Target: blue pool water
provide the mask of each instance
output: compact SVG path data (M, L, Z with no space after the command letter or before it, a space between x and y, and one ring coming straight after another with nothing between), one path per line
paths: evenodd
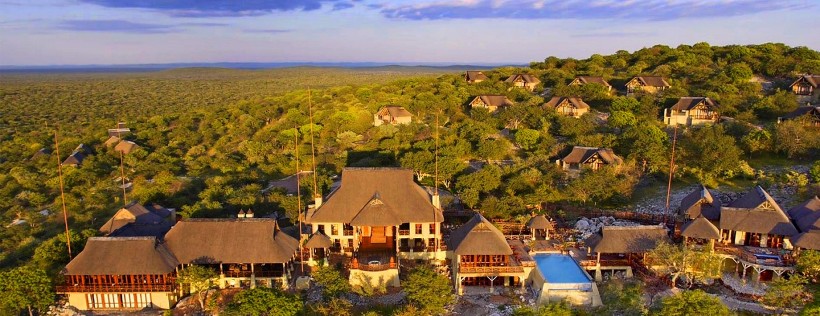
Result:
M548 283L588 283L591 281L577 263L570 256L558 254L536 254L534 257L537 267Z

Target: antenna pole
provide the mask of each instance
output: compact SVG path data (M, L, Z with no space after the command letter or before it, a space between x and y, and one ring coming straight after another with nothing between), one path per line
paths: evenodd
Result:
M299 131L298 127L294 127L295 137L295 150L296 172L295 176L296 178L297 204L297 208L299 220L299 231L300 241L299 245L300 255L300 260L301 270L304 275L304 260L303 256L304 252L303 245L303 224L304 218L302 214L301 203L300 180L299 152L298 148L299 144L298 135L299 135Z
M435 161L434 187L434 195L438 195L438 160L439 138L439 118L440 110L436 112L435 140L435 153L434 157Z
M311 94L312 94L310 89L308 89L309 95L308 93L309 112L310 124L311 146L311 150L313 173L313 187L314 197L322 195L318 190L317 181L317 174L315 156L314 131L314 124L312 112L312 105Z
M70 234L69 230L68 221L67 210L64 195L64 184L62 174L62 165L60 159L59 149L58 134L58 128L55 128L55 132L54 136L55 146L56 162L57 160L59 182L60 186L60 193L62 205L62 209L64 217L65 229L66 240L69 259L73 258L71 247Z
M674 126L673 141L671 151L670 167L669 174L668 184L667 189L666 204L666 208L664 214L664 223L666 223L666 216L668 215L670 206L671 188L674 170L674 163L677 132L678 127L676 123Z

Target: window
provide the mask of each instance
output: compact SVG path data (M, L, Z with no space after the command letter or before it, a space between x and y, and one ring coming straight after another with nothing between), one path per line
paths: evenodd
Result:
M415 234L422 234L422 229L423 225L421 224L416 224L415 227Z
M317 224L317 231L327 235L327 232L325 230L325 226L323 224L319 224L318 226Z
M436 224L434 223L430 224L429 225L429 230L431 234L436 234Z
M330 224L331 230L331 234L334 235L339 235L338 229L338 225L336 225L332 224L331 226Z
M120 296L122 303L122 307L125 308L135 308L134 295L130 294L122 294Z
M352 249L354 247L353 244L353 239L347 239L347 248Z
M99 309L103 308L102 294L87 294L86 298L88 303L88 308L93 309Z
M104 294L104 308L109 309L115 309L120 307L119 295L117 294Z

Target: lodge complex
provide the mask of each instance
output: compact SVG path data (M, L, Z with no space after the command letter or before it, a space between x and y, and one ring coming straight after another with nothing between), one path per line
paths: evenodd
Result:
M316 197L297 219L257 218L250 209L226 218L178 218L174 211L158 205L131 203L119 210L98 229L103 237L92 237L78 255L62 270L63 282L56 287L57 292L66 296L70 305L80 310L132 310L148 308L170 309L189 291L175 282L180 272L191 266L207 267L215 272L214 284L220 289L257 287L296 288L296 280L321 266L340 266L352 285L370 284L400 287L402 273L414 265L426 264L441 268L452 282L453 291L459 295L490 292L503 288L534 295L541 302L565 299L575 304L596 306L602 304L596 284L606 275L622 272L628 277L656 268L647 255L662 241L707 247L724 257L722 268L743 279L761 283L794 272L795 259L803 249L820 250L820 200L815 197L786 211L762 187L754 187L739 198L723 204L703 185L684 198L678 207L678 221L621 227L604 226L590 237L581 240L564 238L576 232L560 234L555 220L535 213L513 233L505 227L516 224L494 222L480 214L451 204L443 205L440 189L421 186L415 181L412 169L343 167L340 181L333 191ZM553 162L571 178L624 163L611 148L574 146ZM663 111L663 123L670 125L696 126L720 123L720 105L707 97L684 97ZM575 119L590 113L591 106L578 97L555 97L541 106ZM374 126L420 124L405 107L385 106L372 115ZM660 76L637 76L624 84L628 94L656 94L672 87L669 81ZM516 104L503 95L478 95L464 101L468 109L484 109L492 115ZM816 101L818 76L803 76L792 84L792 91L803 99ZM108 145L124 155L140 147L120 138L131 131L122 125L109 131ZM510 89L534 90L542 81L530 74L515 74L504 80ZM818 106L808 106L782 119L820 126ZM579 76L569 84L576 86L600 85L609 93L613 88L603 77ZM92 151L80 144L62 165L79 166ZM470 84L483 84L489 77L480 71L467 71L463 79Z

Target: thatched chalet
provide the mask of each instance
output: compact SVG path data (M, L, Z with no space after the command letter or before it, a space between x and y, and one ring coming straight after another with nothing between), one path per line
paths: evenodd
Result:
M141 147L135 143L131 141L126 140L121 140L114 148L114 152L118 152L128 156L128 154Z
M633 261L645 262L644 255L655 248L659 241L669 241L668 232L664 226L652 225L644 226L603 226L600 232L594 234L585 241L588 255L594 255L594 261L590 260L582 262L586 269L594 271L596 281L602 280L602 270L625 270L627 276L631 276Z
M698 125L713 124L718 122L720 118L719 109L718 105L712 100L706 97L681 97L678 102L669 108L664 109L663 119L665 124L670 125L683 125L687 126Z
M529 91L533 91L537 85L542 82L536 77L532 75L528 74L514 74L505 80L505 82L510 83L515 87L523 88Z
M797 227L798 227L801 232L807 232L813 230L820 230L820 198L816 196L789 210L788 213Z
M778 123L791 120L797 121L801 122L803 126L820 127L820 105L811 105L807 106L800 107L793 111L783 116L778 118Z
M93 237L88 240L84 250L74 257L62 272L64 282L56 287L57 293L65 294L70 305L80 310L139 310L145 308L157 308L170 309L178 299L175 282L175 270L179 263L171 252L154 237Z
M178 222L164 237L168 248L182 265L202 265L213 269L219 273L218 284L220 288L250 286L248 287L263 286L268 287L287 286L290 273L290 268L299 248L298 232L281 229L275 220L264 218L237 218L235 219L189 219Z
M628 94L640 92L653 94L671 87L671 86L663 77L659 76L638 76L633 78L625 84Z
M528 222L526 226L530 229L532 236L533 240L550 240L550 233L555 230L554 223L548 219L545 215L534 215Z
M120 209L104 224L100 227L99 231L107 236L116 237L125 237L152 236L161 239L170 230L175 218L174 212L155 204L150 204L147 207L137 203L132 203Z
M578 76L569 83L569 85L575 85L580 86L588 84L597 84L605 87L607 91L611 91L612 87L603 77L597 76Z
M720 201L715 199L709 190L701 184L697 189L692 192L682 199L678 210L679 214L683 216L687 219L694 219L702 216L710 220L718 220L720 216Z
M614 154L613 150L608 148L574 146L571 152L566 156L556 161L556 164L564 170L580 170L584 168L589 168L593 170L597 170L605 165L612 165L621 163L622 159Z
M792 223L787 215L767 192L759 186L755 188L738 199L721 208L719 225L724 243L730 243L736 245L773 248L792 248L787 238L798 233L797 229Z
M820 85L820 75L803 75L793 82L789 87L793 93L797 96L799 102L816 102L820 100L820 90L817 85Z
M588 112L591 107L580 98L576 97L554 97L544 104L544 108L546 108L555 110L558 114L577 118Z
M122 140L120 137L114 136L109 136L109 138L103 143L105 147L109 148L116 145L117 144Z
M48 157L51 155L51 151L49 149L45 148L41 148L33 154L30 160L36 160L41 158Z
M396 125L401 124L410 124L412 121L412 114L403 107L393 106L381 108L374 116L374 126L378 126L386 124Z
M481 95L474 98L469 104L471 109L482 108L486 109L490 112L496 112L500 108L504 108L515 104L505 96L501 95Z
M480 71L466 71L465 76L465 80L469 83L479 83L484 81L488 79L488 77Z
M515 255L514 251L508 243L501 231L480 214L476 214L465 224L459 227L451 233L448 245L452 252L452 271L453 283L458 294L463 294L463 286L487 285L494 286L524 286L524 282L534 267L531 261L524 265Z

